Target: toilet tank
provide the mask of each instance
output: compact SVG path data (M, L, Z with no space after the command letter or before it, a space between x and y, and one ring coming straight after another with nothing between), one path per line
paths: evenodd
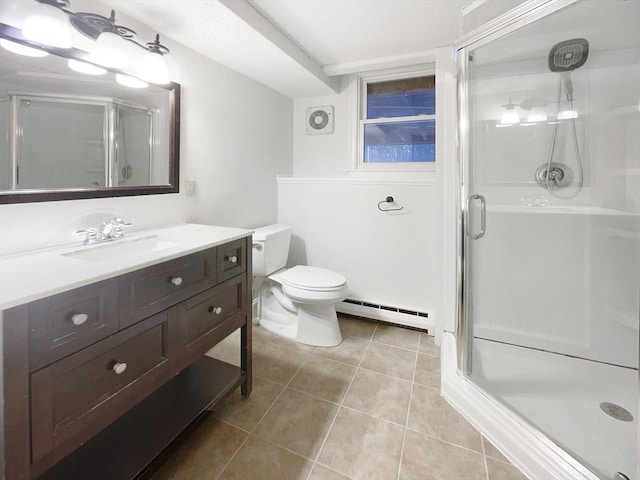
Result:
M254 229L253 237L253 250L252 255L253 275L265 277L278 270L285 267L288 255L291 235L291 227L285 225L275 224Z

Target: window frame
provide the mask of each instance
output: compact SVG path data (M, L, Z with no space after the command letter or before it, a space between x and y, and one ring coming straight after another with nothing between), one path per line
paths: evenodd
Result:
M416 68L406 69L396 69L384 72L375 72L355 75L354 82L354 91L353 95L355 135L354 148L350 171L373 171L386 172L413 171L434 172L436 168L436 160L429 162L384 162L364 163L364 139L365 125L381 123L400 123L411 121L431 120L436 122L435 126L437 130L437 112L432 115L420 115L400 117L390 117L371 119L366 119L367 105L367 84L425 76L436 76L435 63ZM437 83L436 85L436 103L438 94ZM437 151L437 134L436 136L436 153Z

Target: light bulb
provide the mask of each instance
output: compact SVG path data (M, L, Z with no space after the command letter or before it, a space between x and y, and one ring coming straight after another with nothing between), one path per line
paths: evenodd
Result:
M116 33L105 31L99 35L94 48L91 54L91 61L108 68L123 69L131 65L132 60L128 54L128 48L127 41Z
M500 123L504 125L509 125L516 124L520 123L520 119L518 114L515 110L514 108L508 108L503 114L501 118Z
M0 46L9 51L13 53L25 56L32 57L44 57L49 54L45 51L30 47L2 38L0 41Z
M132 88L144 88L148 87L148 83L145 82L137 78L128 75L122 74L116 74L116 81L120 84Z
M560 120L565 120L578 118L578 116L579 116L577 111L572 109L568 109L570 110L563 110L559 112L558 111L557 119Z
M160 84L165 84L169 83L169 76L167 64L162 54L149 51L151 52L146 53L141 62L138 69L139 77L149 82Z
M527 122L530 123L543 122L547 121L547 115L545 109L542 107L534 107L530 112L527 118Z
M85 62L73 59L68 59L68 67L72 70L81 73L92 75L101 75L106 74L107 70L101 67Z
M32 8L32 13L25 20L22 29L24 36L28 39L41 44L59 48L70 48L72 45L70 24L66 13L62 10L52 5L37 2Z

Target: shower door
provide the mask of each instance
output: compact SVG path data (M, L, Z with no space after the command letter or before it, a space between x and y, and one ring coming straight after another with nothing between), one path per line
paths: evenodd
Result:
M638 372L640 263L640 2L584 0L532 14L459 49L462 151L464 284L462 332L466 343L463 373L477 386L508 407L558 445L588 478L638 480Z

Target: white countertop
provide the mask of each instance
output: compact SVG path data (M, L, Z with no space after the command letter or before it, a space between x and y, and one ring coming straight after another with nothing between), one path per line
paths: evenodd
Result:
M88 284L103 280L232 241L249 236L253 231L244 229L194 224L183 224L173 226L131 233L117 240L90 245L84 245L80 242L59 246L0 256L0 311ZM151 251L130 251L125 255L118 255L118 248L127 249L137 241L156 237L163 243L159 249ZM84 259L82 254L90 250L102 257L97 249L103 249L105 255L97 261Z

